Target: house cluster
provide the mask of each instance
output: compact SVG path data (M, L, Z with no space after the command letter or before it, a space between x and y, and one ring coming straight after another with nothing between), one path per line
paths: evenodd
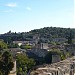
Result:
M35 46L35 44L37 44L39 40L39 36L33 36L33 38L29 40L25 41L13 41L14 44L18 44L19 46L24 45L28 45Z
M18 44L19 46L24 45L28 45L32 46L30 50L27 50L19 48L13 48L9 49L9 52L10 50L13 55L15 59L16 54L19 53L24 53L22 54L27 53L30 55L32 54L33 55L34 54L39 57L45 57L48 52L52 50L58 50L62 51L66 53L67 52L69 52L73 55L75 55L75 44L70 44L72 45L68 44L64 44L64 42L67 40L63 38L56 38L51 41L56 42L61 42L62 40L62 43L60 44L54 44L56 45L47 43L41 43L43 42L38 43L39 39L39 37L38 36L34 36L32 40L30 41L13 41L14 44ZM37 70L33 70L30 74L31 75L74 75L75 71L75 67L72 66L75 66L75 57L66 59L67 60L61 61L59 60L61 60L59 55L57 54L52 54L52 63L54 64L49 65L45 65L36 69ZM13 71L12 70L10 75L12 75L12 72L15 72Z
M65 38L54 38L53 37L52 42L61 42L61 44L54 44L56 45L52 44L40 42L39 44L39 39L40 39L38 35L34 35L32 40L28 41L13 41L13 43L20 45L18 46L25 45L30 45L31 47L31 49L30 49L32 53L33 53L39 57L43 57L49 52L47 51L54 50L59 50L64 52L65 53L67 51L72 52L70 53L74 55L75 51L74 53L75 45L75 44L70 45L63 43L68 40Z
M9 49L9 52L10 50L13 55L15 59L16 54L19 53L23 53L23 54L27 52L29 55L34 54L39 57L45 57L46 54L51 50L57 50L64 51L66 54L67 51L74 55L75 55L75 44L70 44L72 45L68 44L54 44L56 45L47 43L41 43L43 42L38 43L39 39L39 37L38 36L34 36L32 40L30 41L13 41L14 44L18 44L19 46L24 45L28 45L32 46L32 49L28 50L23 49L19 48L13 48ZM54 64L48 65L44 65L40 67L39 68L39 65L37 69L32 71L31 73L30 71L30 75L74 75L75 71L75 57L66 59L67 60L61 61L59 60L61 60L59 55L57 54L52 54L52 63ZM52 40L55 42L62 42L60 41L64 42L67 40L63 38L57 38ZM15 73L15 71L11 71L10 74L11 75L14 73ZM16 66L16 62L14 62L15 64ZM14 67L15 69L15 66Z
M53 41L51 42L59 42L63 43L68 40L65 38L55 38L51 40Z
M65 50L68 52L70 52L70 54L75 55L75 44L69 44L65 45Z
M55 63L54 63L50 65L43 65L39 66L35 69L34 69L27 75L75 75L75 56L71 57L73 58L68 58L62 61Z
M26 50L25 49L17 48L11 48L9 49L8 49L11 54L12 54L15 60L16 55L19 54L25 54L26 52Z

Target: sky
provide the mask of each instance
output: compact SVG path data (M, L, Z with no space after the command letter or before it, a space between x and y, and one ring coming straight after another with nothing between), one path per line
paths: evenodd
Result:
M0 0L0 34L8 32L10 29L13 32L25 32L35 29L37 29L45 27L58 27L71 28L75 28L74 21L74 0Z

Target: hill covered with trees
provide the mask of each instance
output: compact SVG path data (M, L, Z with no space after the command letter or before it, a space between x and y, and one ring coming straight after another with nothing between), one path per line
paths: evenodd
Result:
M43 27L45 28L30 30L32 31L19 33L8 31L10 32L0 35L0 39L2 39L6 42L10 43L10 42L18 40L19 41L23 41L32 40L33 36L38 35L40 39L40 40L44 38L50 41L52 38L68 38L70 35L71 33L72 38L75 38L75 29L67 28L53 27Z

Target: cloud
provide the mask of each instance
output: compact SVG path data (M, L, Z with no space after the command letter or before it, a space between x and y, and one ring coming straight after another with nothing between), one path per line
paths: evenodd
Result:
M26 10L31 11L32 10L31 7L26 7Z
M15 3L9 3L7 4L6 5L6 6L11 7L16 7L18 5Z

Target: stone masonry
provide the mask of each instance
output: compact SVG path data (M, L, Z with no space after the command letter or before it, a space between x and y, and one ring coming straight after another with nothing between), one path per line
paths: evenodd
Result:
M62 61L55 63L54 63L50 65L43 65L45 66L41 65L43 66L37 68L36 70L32 70L30 73L30 75L75 75L75 56L71 57L73 58L68 58Z

